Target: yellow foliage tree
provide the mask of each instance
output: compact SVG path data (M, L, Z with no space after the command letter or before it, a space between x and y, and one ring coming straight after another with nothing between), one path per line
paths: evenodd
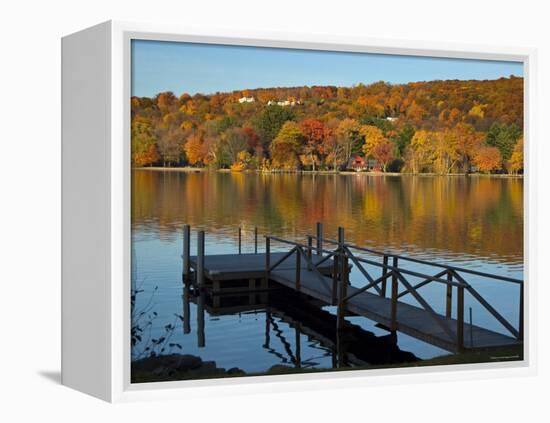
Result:
M376 146L381 143L387 140L382 130L375 126L369 125L365 125L361 127L360 132L364 139L364 143L362 149L366 156L371 156Z
M509 158L508 166L510 173L515 174L519 173L519 171L523 170L524 166L524 152L523 154L524 146L524 141L522 136L517 142L515 146L510 159Z

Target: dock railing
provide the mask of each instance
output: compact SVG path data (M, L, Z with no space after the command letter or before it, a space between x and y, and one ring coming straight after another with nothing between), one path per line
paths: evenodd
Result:
M333 251L325 250L318 247L313 248L313 236L308 236L307 244L287 240L280 237L265 235L265 277L268 281L272 271L294 256L295 282L295 287L296 291L301 291L301 277L302 267L301 260L304 260L306 271L313 272L327 291L331 289L326 283L326 277L319 271L319 266L335 255ZM292 246L293 247L275 262L271 264L271 247L273 242L276 242ZM313 261L313 249L319 256L322 252L328 254L318 261Z
M249 230L240 226L238 228L238 255L242 254L243 240L243 233L245 234L251 232L253 233L254 247L254 254L258 254L258 229L256 225L253 229L254 230Z
M458 350L464 349L465 307L464 297L466 292L517 340L523 340L523 297L524 285L523 280L424 260L389 252L384 252L358 246L344 241L344 228L338 228L338 240L323 238L322 231L316 235L307 235L307 244L296 242L273 236L266 236L266 278L269 279L269 274L295 254L295 289L300 292L301 267L299 261L303 259L307 264L306 271L313 271L326 289L326 278L319 270L319 266L329 259L333 259L332 286L329 288L332 294L333 304L338 306L338 313L342 321L348 301L363 292L372 290L382 297L387 297L387 286L390 281L391 319L390 330L397 330L399 322L397 318L399 300L408 295L412 296L423 310L427 311L434 321L456 344ZM476 276L519 285L519 322L517 328L492 306L468 281L469 276ZM445 284L445 316L438 314L418 290L431 283ZM347 288L350 283L350 261L366 280L366 284L348 295ZM271 242L275 242L291 245L291 249L274 263L270 261ZM402 267L404 262L414 263L440 269L435 274L429 274ZM453 293L456 289L456 327L452 327ZM359 256L360 252L380 257L382 262ZM366 265L381 269L380 276L374 276ZM312 261L313 250L323 258L316 262ZM323 248L323 244L334 245L334 249ZM412 278L419 279L419 282L412 282ZM316 247L312 246L316 240Z

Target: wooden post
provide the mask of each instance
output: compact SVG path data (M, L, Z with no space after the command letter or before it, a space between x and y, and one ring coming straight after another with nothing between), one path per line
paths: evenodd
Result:
M518 327L519 337L518 335L519 340L523 340L524 338L524 285L523 280L520 285L519 311L519 322Z
M301 260L300 247L296 246L296 264L295 289L299 292L301 288Z
M452 312L452 294L453 286L449 283L446 288L446 316L447 318L451 318ZM447 280L448 282L452 282L453 276L452 271L448 269L447 274Z
M387 276L382 280L381 285L381 289L380 296L385 297L386 297L387 285ZM383 258L383 262L382 275L384 275L387 271L388 260L388 256L384 254Z
M398 281L397 270L395 270L398 266L398 257L393 255L392 266L393 267L392 274L392 280L391 303L391 330L393 331L397 330L397 307L398 285Z
M322 256L323 254L322 250L323 246L323 225L321 222L317 222L316 225L316 231L317 251L317 255Z
M345 256L344 243L345 243L344 236L344 228L340 227L338 229L338 241L340 260L339 258L341 268L340 272L339 289L338 300L337 323L337 330L341 329L344 325L345 307L345 298L347 294L347 284L348 274L347 261Z
M185 224L183 228L183 270L184 284L189 277L190 273L190 225Z
M337 291L339 274L340 270L339 263L339 251L337 251L333 257L333 269L332 274L333 278L332 283L332 303L333 305L337 305Z
M258 254L258 230L256 226L254 229L254 253L257 254Z
M310 272L312 269L312 251L313 247L312 246L313 240L311 235L308 235L307 239L308 241L308 250L307 254L308 260L307 268Z
M205 256L204 258L205 252L205 231L198 231L197 250L197 267L196 271L197 275L197 285L200 290L204 284L204 264Z
M461 284L457 289L457 349L458 351L462 351L464 347L464 286Z
M241 252L241 227L239 227L238 230L238 253L240 256Z

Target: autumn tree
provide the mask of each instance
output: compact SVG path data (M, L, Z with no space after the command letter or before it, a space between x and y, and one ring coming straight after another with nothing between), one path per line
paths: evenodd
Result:
M489 146L485 146L478 148L474 156L473 161L478 170L482 172L489 173L496 170L500 169L502 165L502 157L499 149L495 147Z
M259 137L254 129L250 126L243 126L242 129L243 134L245 135L248 146L251 150L255 150L258 146L260 144L260 140Z
M395 158L395 144L385 138L384 140L376 144L374 148L372 149L371 154L382 166L383 172L386 172L388 164Z
M379 144L388 141L381 129L375 126L371 125L365 125L361 127L360 132L364 139L364 143L362 149L366 157L373 155L374 148Z
M508 164L509 173L516 174L523 170L524 166L523 160L524 156L524 142L522 136L517 142L515 146L509 161Z
M218 136L206 135L203 141L204 157L203 161L205 165L218 168L224 166L228 162L225 157L225 152L222 143L221 137Z
M454 140L454 133L449 131L438 131L432 132L431 141L431 158L433 171L438 174L449 174L458 161L460 156L453 142Z
M322 152L322 147L325 134L325 128L323 123L316 119L307 119L300 122L299 126L303 135L305 143L303 150L304 154L307 158L306 162L312 166L312 170L316 171L316 165Z
M149 166L159 161L161 157L160 156L156 142L157 141L153 133L151 122L143 118L139 117L133 119L131 125L131 137L132 163L136 166Z
M427 113L425 109L421 106L414 100L413 101L406 111L406 117L415 122L419 122L423 120L425 117Z
M270 149L273 164L276 168L293 169L298 166L298 156L302 147L303 135L299 126L299 125L291 121L289 121L284 124L276 137L271 144Z
M345 153L348 143L347 138L342 136L343 135L337 131L340 124L340 121L336 119L331 119L326 125L322 148L325 155L325 165L332 165L333 170L336 171L339 165L343 164L345 161Z
M157 140L157 146L163 162L163 166L179 163L183 144L185 140L183 132L179 126L170 126L166 127L163 125L158 127L155 133Z
M206 164L206 157L208 153L203 142L203 139L200 133L196 132L188 137L184 145L184 149L186 156L187 160L191 165Z
M475 152L481 144L483 139L483 134L475 130L471 125L465 124L459 124L454 127L455 128L443 130L444 143L449 146L448 151L452 159L451 167L458 165L458 170L467 173L470 169L470 163Z
M177 97L171 92L161 92L156 97L156 102L158 107L161 112L166 113L180 105Z
M433 161L437 135L433 131L419 130L413 136L409 147L408 147L406 156L409 170L414 173L418 173L433 170Z
M360 150L360 146L362 142L362 135L360 131L361 127L355 119L346 118L341 121L336 129L335 133L337 146L341 150L342 160L346 163L348 162L353 154Z

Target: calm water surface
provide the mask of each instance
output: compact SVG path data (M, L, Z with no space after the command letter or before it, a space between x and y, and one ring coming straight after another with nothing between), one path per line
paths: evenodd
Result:
M338 225L346 228L346 241L380 250L389 250L412 256L523 279L523 179L472 177L321 175L162 172L136 169L132 175L132 218L133 280L140 291L135 308L156 314L148 336L155 338L162 336L166 324L176 323L170 342L180 344L183 353L195 355L225 368L237 367L247 372L264 372L276 365L297 366L296 348L300 349L299 366L305 368L333 368L334 351L304 327L299 331L276 306L230 315L217 316L205 314L204 343L197 329L196 305L191 303L191 331L185 334L181 322L174 316L183 314L181 271L182 227L185 222L193 226L192 251L195 251L195 230L206 230L206 254L237 252L237 227L243 227L244 250L253 252L253 228L257 227L260 234L270 234L298 240L313 232L317 221L324 222L325 237L335 238ZM518 289L515 285L474 277L468 280L506 318L513 322L518 322ZM398 332L398 348L422 359L443 355L445 351ZM475 324L506 333L500 325L466 294L466 311L472 306L472 319ZM420 291L439 313L444 310L444 287L432 283ZM388 333L365 318L353 316L347 320L378 336L384 336ZM356 270L352 272L352 285L364 285ZM133 349L134 359L142 353L144 341ZM421 265L411 265L410 269L424 271Z

